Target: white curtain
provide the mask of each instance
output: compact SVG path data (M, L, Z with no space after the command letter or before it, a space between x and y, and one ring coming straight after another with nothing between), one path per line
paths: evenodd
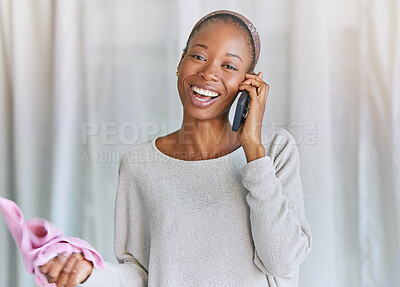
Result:
M217 9L228 9L240 12L253 21L261 36L261 56L256 71L264 71L264 79L271 85L264 121L266 126L287 128L296 138L301 158L301 171L307 217L313 232L313 250L301 267L300 286L307 287L391 287L400 285L400 7L399 0L284 0L280 1L262 0L243 1L233 0L171 1L85 0L0 0L0 195L16 201L22 208L26 218L43 217L53 222L69 236L78 236L88 241L109 261L115 262L113 254L113 221L118 161L123 151L136 144L179 129L182 118L182 110L177 91L175 71L191 28L202 15ZM0 286L34 286L32 276L25 271L19 254L0 215Z

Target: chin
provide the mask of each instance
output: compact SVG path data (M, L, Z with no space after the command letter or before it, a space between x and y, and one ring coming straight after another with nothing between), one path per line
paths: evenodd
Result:
M209 111L201 110L195 108L197 107L188 107L190 108L185 108L185 113L191 117L192 118L199 120L210 120L216 117L214 116L216 115L211 115Z

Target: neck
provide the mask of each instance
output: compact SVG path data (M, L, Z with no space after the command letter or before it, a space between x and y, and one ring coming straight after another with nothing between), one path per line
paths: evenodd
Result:
M208 154L212 157L217 154L221 155L229 153L239 147L240 145L237 139L237 134L233 131L227 115L225 117L208 120L199 120L184 115L184 118L181 127L178 131L178 137L179 135L178 144L180 149L186 152L205 155Z

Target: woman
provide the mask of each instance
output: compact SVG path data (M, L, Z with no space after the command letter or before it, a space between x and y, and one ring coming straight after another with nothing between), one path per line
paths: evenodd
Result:
M247 286L298 286L299 266L311 249L311 234L304 212L298 153L293 137L285 130L262 130L262 123L269 87L263 80L262 72L255 74L253 70L257 62L260 50L259 37L253 25L242 15L229 11L216 11L205 16L195 25L189 37L177 70L179 95L184 109L183 123L180 129L170 134L133 147L124 154L121 161L115 211L115 254L120 264L106 263L105 270L97 270L79 254L69 257L58 256L42 267L42 272L48 276L50 282L57 282L58 286L72 286L86 279L82 286ZM231 106L239 91L247 90L251 98L247 119L237 133L233 132L228 117Z

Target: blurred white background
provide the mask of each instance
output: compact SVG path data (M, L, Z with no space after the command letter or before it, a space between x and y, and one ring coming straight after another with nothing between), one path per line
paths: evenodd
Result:
M301 267L300 287L400 287L400 2L396 0L283 0L279 1L263 0L204 0L200 1L168 0L137 1L133 0L0 0L0 195L14 200L21 206L26 218L42 217L53 222L69 236L78 236L88 241L109 261L116 262L113 253L113 220L119 156L132 145L178 130L182 119L182 110L176 86L175 71L191 28L206 13L220 8L241 12L255 24L261 36L261 56L255 72L263 71L266 82L271 86L264 121L266 125L284 127L295 136L301 156L301 168L306 212L313 236L313 250ZM21 258L0 215L0 287L34 286L33 276L25 271Z

